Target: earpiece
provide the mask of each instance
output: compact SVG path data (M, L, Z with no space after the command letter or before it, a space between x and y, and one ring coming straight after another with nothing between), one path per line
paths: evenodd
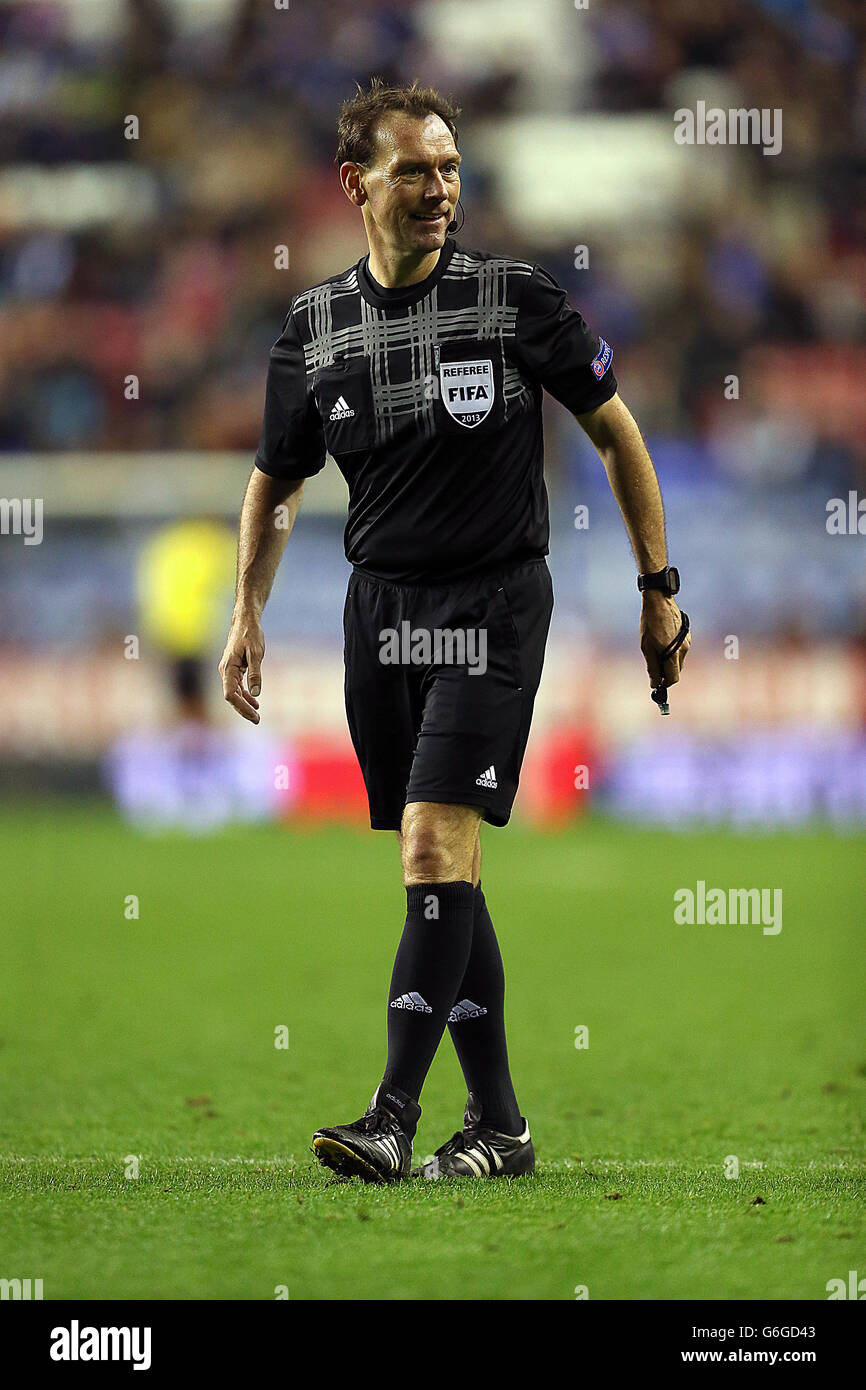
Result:
M450 234L457 232L461 229L465 221L465 212L459 199L458 198L457 211L461 214L459 224L456 217L448 224L447 231Z

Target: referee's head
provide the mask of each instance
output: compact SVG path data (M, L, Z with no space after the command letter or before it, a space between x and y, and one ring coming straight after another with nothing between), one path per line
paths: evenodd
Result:
M432 88L387 86L378 78L343 104L339 117L337 158L342 186L351 203L361 209L370 248L378 256L425 257L442 248L459 199L460 187L456 118L460 111Z

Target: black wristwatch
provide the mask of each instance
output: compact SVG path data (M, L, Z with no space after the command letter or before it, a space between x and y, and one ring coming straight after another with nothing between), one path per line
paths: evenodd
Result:
M670 597L678 593L680 586L680 580L679 571L674 567L667 566L658 572L638 575L637 580L638 591L657 590Z

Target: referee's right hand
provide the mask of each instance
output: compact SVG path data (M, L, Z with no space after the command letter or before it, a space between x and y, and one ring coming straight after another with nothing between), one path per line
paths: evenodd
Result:
M259 617L248 610L235 610L227 642L219 667L223 685L224 698L242 717L255 724L260 722L257 697L261 692L261 666L265 651L264 636ZM243 681L246 673L246 687Z

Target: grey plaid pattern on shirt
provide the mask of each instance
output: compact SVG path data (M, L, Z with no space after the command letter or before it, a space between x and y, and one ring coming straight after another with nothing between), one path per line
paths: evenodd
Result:
M532 264L505 257L484 257L456 249L446 270L427 295L418 304L380 308L369 303L360 292L357 267L297 295L292 311L303 345L308 389L316 373L339 358L369 361L377 445L387 442L408 418L424 438L434 437L434 401L438 383L437 346L445 343L481 341L499 346L506 422L513 410L526 408L534 384L506 359L506 347L515 334L521 283L533 274Z

